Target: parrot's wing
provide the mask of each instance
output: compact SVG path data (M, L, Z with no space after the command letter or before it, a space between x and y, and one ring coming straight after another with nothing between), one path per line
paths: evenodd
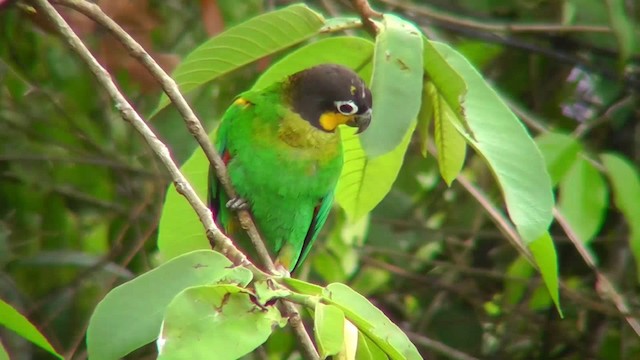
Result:
M224 225L221 220L221 210L226 204L226 195L220 184L214 169L210 164L209 168L208 181L208 205L212 213L213 219L220 230L224 231ZM226 115L221 122L215 134L216 141L215 146L218 153L221 157L225 165L227 165L230 159L230 155L227 149L226 142L226 130L230 119L226 119Z
M301 251L301 254L296 263L292 269L292 273L296 268L296 267L304 261L327 218L332 206L334 194L334 189L328 194L320 199L319 203L314 209L313 217L308 231L305 237Z

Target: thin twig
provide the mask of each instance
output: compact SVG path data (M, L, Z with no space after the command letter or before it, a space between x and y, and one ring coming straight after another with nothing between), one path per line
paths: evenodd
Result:
M580 255L587 265L596 274L596 291L603 300L608 300L612 301L618 310L625 318L627 322L636 334L640 336L640 322L630 314L631 312L626 300L615 288L613 284L598 268L595 260L584 244L584 240L580 238L578 234L573 229L567 220L558 209L554 207L553 212L555 219L560 225L571 240Z
M172 159L166 146L160 141L119 91L107 72L98 62L53 7L45 0L34 0L35 4L54 23L70 46L79 54L114 101L123 118L133 125L160 159L170 173L177 191L188 200L205 228L207 237L211 243L215 243L222 253L238 264L246 266L256 274L266 275L248 260L245 255L236 248L228 237L221 232L214 223L211 212L198 196ZM85 1L71 0L54 0L55 2L72 8L84 14L109 30L114 37L121 42L131 55L142 63L158 81L187 124L188 129L199 143L228 195L232 198L237 196L229 180L225 166L200 122L180 92L175 82L132 37L102 11L99 6ZM318 359L319 357L309 335L304 327L299 312L291 302L283 302L282 307L299 342L303 356L308 359ZM275 267L251 217L247 211L239 211L239 218L241 225L247 232L262 262L270 273L276 273Z
M460 351L454 348L450 347L443 343L429 338L423 335L413 332L405 331L408 337L414 342L419 345L421 345L432 350L433 351L446 356L447 358L457 360L478 360L478 359Z
M361 18L364 28L374 37L378 34L378 29L374 22L373 22L372 18L382 18L382 14L372 9L368 1L366 0L350 0L354 8L359 14Z
M418 5L404 1L392 0L381 0L381 2L422 16L431 20L454 25L471 29L502 33L569 33L574 32L611 33L612 29L608 26L592 25L574 25L552 24L527 24L505 23L495 23L481 22L476 20L460 18L460 15L453 16L424 4Z

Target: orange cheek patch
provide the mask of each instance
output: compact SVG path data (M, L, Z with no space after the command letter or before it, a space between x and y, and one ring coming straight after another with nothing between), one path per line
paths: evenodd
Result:
M321 115L319 122L323 129L327 131L334 131L339 125L344 124L352 118L350 116L346 116L342 114L333 112L326 112Z
M250 104L250 102L242 98L239 98L234 101L235 106L236 105L241 106L246 106Z

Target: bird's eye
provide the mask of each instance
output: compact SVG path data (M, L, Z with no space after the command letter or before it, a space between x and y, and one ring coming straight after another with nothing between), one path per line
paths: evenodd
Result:
M351 101L336 101L335 104L337 109L341 114L348 115L352 115L356 113L357 113L358 109L357 105L356 105Z

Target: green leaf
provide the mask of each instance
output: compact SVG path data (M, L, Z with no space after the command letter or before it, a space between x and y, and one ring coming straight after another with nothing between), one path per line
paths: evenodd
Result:
M358 346L356 356L356 360L387 360L388 356L384 352L378 345L361 332L359 332L358 337Z
M635 35L635 29L632 18L626 9L625 0L605 0L609 17L610 24L616 37L620 51L620 59L621 69L625 65L632 53L636 44L637 35Z
M371 159L367 157L359 139L355 134L355 129L341 128L345 160L341 176L338 183L335 197L337 202L344 210L348 217L350 222L355 222L372 210L387 194L390 190L397 177L403 162L405 153L408 147L415 124L415 121L406 134L402 142L392 151L381 156Z
M304 5L298 4L255 17L226 31L202 44L185 57L172 74L182 93L187 93L207 82L211 81L241 67L259 59L297 44L317 34L325 23L322 16ZM154 113L158 112L170 103L167 96L163 94Z
M464 122L462 105L463 97L467 90L467 86L461 76L434 46L435 42L431 42L425 37L423 37L424 59L424 70L429 82L433 84L439 93L444 99L454 113ZM424 101L422 106L425 106Z
M557 256L553 241L549 233L547 232L539 238L528 245L530 250L539 269L546 287L551 298L556 306L557 310L561 317L563 317L562 309L560 305L559 294L558 267Z
M546 167L551 177L552 183L555 186L567 173L570 170L577 159L582 147L580 143L577 139L570 135L560 133L548 132L539 136L535 139L537 144L543 155L546 163Z
M231 267L232 263L225 256L210 250L198 250L175 258L131 281L114 288L97 306L91 318L87 332L87 345L90 359L119 359L134 350L154 340L159 334L164 312L167 306L176 295L186 288L196 285L211 284L225 278L238 278L250 280L246 275L238 276L238 269Z
M370 73L362 70L368 67L370 70L370 64L373 56L374 46L372 42L362 38L341 36L324 39L305 46L297 50L286 56L268 69L262 74L253 87L253 89L260 89L265 87L276 81L281 81L287 76L302 70L324 63L333 63L343 65L359 73L366 82ZM340 49L340 51L335 51L335 49Z
M418 139L420 146L421 153L426 159L428 151L429 128L434 115L434 99L438 98L436 89L432 82L425 82L423 87L421 107L418 115L417 122L416 131L418 135Z
M464 137L456 130L455 123L457 123L456 116L441 96L437 96L432 99L434 110L434 132L437 151L438 164L441 175L449 187L463 167L466 153L466 145Z
M25 339L54 355L60 359L63 359L63 356L56 352L54 348L40 331L24 316L8 303L0 299L0 324L10 330L16 333ZM2 347L0 343L0 358L2 358Z
M260 307L252 302L248 291L233 285L212 285L187 288L175 297L167 307L160 337L157 342L159 351L159 359L167 360L172 359L237 359L249 353L265 342L276 325L281 327L286 323L275 306Z
M385 314L373 305L364 297L345 285L340 283L332 283L326 287L323 293L326 301L341 308L345 314L346 318L355 325L387 354L393 359L422 359L422 358L415 347L401 330L387 318Z
M282 281L285 285L294 291L303 294L308 295L317 296L321 295L323 291L322 287L305 281L293 278L283 278Z
M397 148L414 122L420 110L423 78L423 43L420 31L412 24L394 15L385 14L382 22L382 26L376 38L371 89L374 100L371 125L361 136L363 146L369 158L373 158L389 152Z
M574 164L569 172L559 184L559 198L558 209L563 215L574 231L583 242L590 243L598 233L604 221L608 205L608 189L605 181L599 171L587 160L581 157Z
M314 312L314 333L320 357L324 359L329 356L337 354L342 350L344 343L344 336L345 316L342 310L336 306L324 304L317 302Z
M512 305L516 305L522 298L529 285L524 280L529 279L534 274L535 270L527 260L527 259L521 256L514 260L508 268L506 273L507 277L505 280L504 289L504 299L507 304Z
M457 129L485 160L492 170L502 190L509 214L523 240L527 243L534 241L545 233L552 221L553 196L550 178L540 151L522 124L497 94L463 56L445 44L431 42L437 50L466 83L467 93L458 92L458 99L463 96L464 118L466 122L457 123ZM448 92L443 94L446 100L455 96L450 87L444 87ZM464 90L456 85L455 91ZM452 76L448 73L439 76L443 77ZM437 88L438 83L434 82Z
M1 341L0 342L0 360L10 360L9 356ZM61 359L64 358L61 356L57 356Z
M636 262L638 277L640 279L640 200L640 175L636 166L621 155L613 153L607 153L600 156L613 190L615 205L623 214L630 229L629 242L631 250Z
M173 185L169 185L166 195L158 227L158 248L162 262L191 251L212 248L205 234L205 230L196 213L184 197L178 193ZM181 171L201 199L206 199L207 193L209 163L202 149L198 147L192 156L182 166Z

